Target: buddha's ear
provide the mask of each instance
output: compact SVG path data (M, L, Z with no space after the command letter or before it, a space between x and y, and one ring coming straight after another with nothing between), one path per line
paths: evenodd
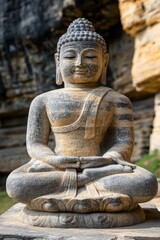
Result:
M105 54L104 57L103 61L102 72L99 80L101 84L106 86L106 72L109 59L109 54Z
M57 53L53 56L55 57L56 69L56 83L57 85L61 85L63 82L62 76L60 71L59 64L58 53Z
M106 68L107 68L109 60L109 54L107 52L105 55L105 62Z
M58 53L55 53L54 57L55 59L56 67L58 67L59 66Z

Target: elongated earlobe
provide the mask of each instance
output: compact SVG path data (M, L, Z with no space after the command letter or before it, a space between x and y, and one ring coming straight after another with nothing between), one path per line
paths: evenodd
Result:
M62 76L60 71L59 64L58 55L56 52L55 56L56 70L56 83L57 85L61 85L63 82Z
M63 82L62 76L60 72L60 71L59 67L56 71L56 83L57 85L61 85Z
M109 54L106 54L105 56L105 60L103 64L102 71L102 73L100 77L99 81L102 85L106 85L106 79L107 81L106 76L106 72L109 59Z
M102 72L100 79L100 83L103 85L106 85L106 67L104 66L103 65Z

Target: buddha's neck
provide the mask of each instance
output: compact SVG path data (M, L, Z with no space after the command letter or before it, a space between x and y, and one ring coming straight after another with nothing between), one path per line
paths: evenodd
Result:
M74 84L69 83L65 83L65 88L69 88L82 89L93 89L98 87L97 83L82 83L78 84L74 83Z

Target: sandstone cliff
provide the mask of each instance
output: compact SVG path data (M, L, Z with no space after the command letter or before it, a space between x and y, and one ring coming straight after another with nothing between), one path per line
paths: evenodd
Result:
M128 0L119 0L119 5L121 17L121 21L123 26L124 31L133 36L135 40L135 43L132 67L131 68L131 72L133 85L140 95L143 92L154 95L160 91L160 35L160 0L134 0L136 1ZM160 150L158 142L160 141L160 130L158 121L159 119L159 109L158 105L159 99L159 94L157 94L155 101L155 117L152 134L150 140L150 150Z

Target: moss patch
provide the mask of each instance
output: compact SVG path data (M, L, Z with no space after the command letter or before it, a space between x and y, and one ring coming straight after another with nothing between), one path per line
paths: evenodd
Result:
M9 197L5 191L1 191L0 194L0 214L2 214L4 212L14 204L16 203L10 198Z
M146 169L151 172L158 178L160 178L160 152L152 152L152 153L145 155L141 158L141 160L136 163L137 165Z

